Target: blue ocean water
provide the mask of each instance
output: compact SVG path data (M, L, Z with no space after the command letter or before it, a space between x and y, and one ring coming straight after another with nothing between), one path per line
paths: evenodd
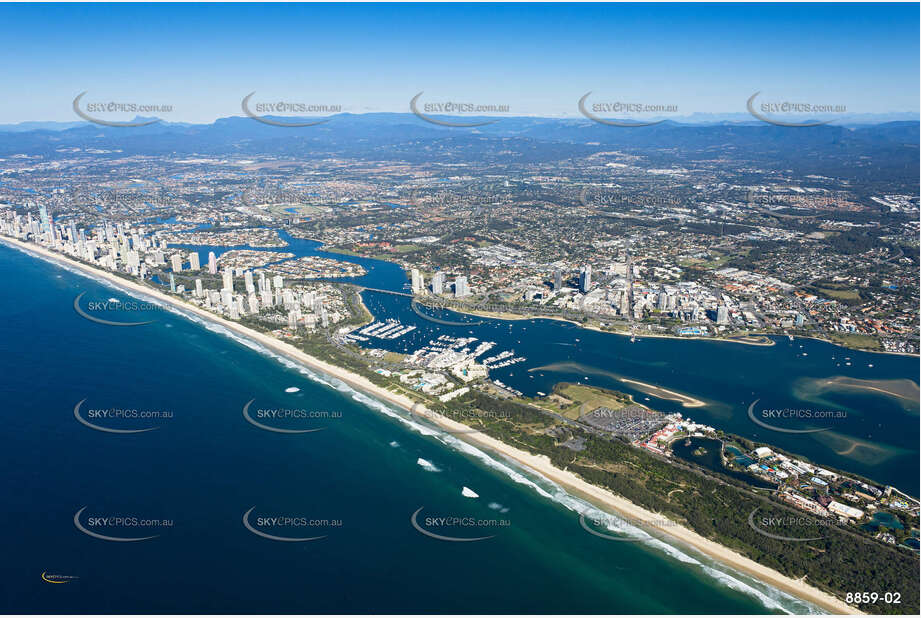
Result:
M872 387L880 380L887 389L890 380L913 381L916 394L920 360L916 357L853 351L818 340L774 337L774 346L757 346L717 341L640 337L633 343L629 337L584 329L570 323L546 319L508 321L476 318L476 326L447 326L420 319L404 298L367 291L363 296L370 311L379 319L394 318L418 328L399 340L370 340L368 345L406 353L440 335L471 336L498 344L490 353L509 349L528 361L489 372L490 376L530 396L551 392L556 382L579 382L629 393L640 403L667 413L679 412L693 420L806 457L819 464L859 474L883 484L891 484L913 495L919 495L918 455L919 401L893 397L870 389L855 390L833 380L845 378ZM797 429L823 428L818 433L792 434L769 430L752 422L747 409L757 400L757 414L766 409L841 413L840 417L805 419L767 419L780 428ZM704 407L684 407L680 402L651 395L634 383L622 380L637 381L684 394L704 402ZM452 320L475 318L427 309L428 313Z
M362 294L365 303L377 319L394 318L418 328L398 340L371 339L366 345L401 352L411 352L442 334L497 342L492 354L505 349L527 358L525 363L492 370L490 376L530 396L552 392L554 384L563 381L591 384L630 393L641 403L666 413L680 412L693 420L810 458L817 463L849 471L918 496L921 484L916 463L919 455L917 436L921 425L918 397L919 357L855 351L814 339L772 337L775 345L768 347L716 341L645 337L632 341L627 337L585 329L570 323L549 319L507 321L426 310L450 321L469 322L471 326L451 326L422 319L412 311L409 298L368 291ZM294 238L282 230L278 234L289 245L282 250L299 255L317 255L361 264L369 272L353 281L371 288L408 292L407 276L399 265L391 262L324 252L319 242ZM759 413L764 409L841 413L837 418L777 419L771 422L785 429L824 429L817 433L795 434L769 430L753 422L746 411L757 400ZM642 382L685 394L704 402L705 406L688 408L675 401L656 397L623 379ZM894 388L892 380L913 384L914 398L893 397L881 391ZM220 255L230 247L188 247L200 251L203 264L210 249ZM852 388L840 380L857 380L861 388Z
M577 511L587 507L548 482L529 477L446 436L416 427L379 403L171 311L149 310L150 325L118 328L90 322L73 312L73 300L81 291L91 300L132 299L120 291L0 245L0 277L9 292L0 298L3 415L2 476L4 551L0 609L7 613L168 613L172 612L267 613L379 612L384 613L760 613L809 610L808 606L659 541L611 542L586 533L579 527ZM342 415L277 424L323 429L307 434L280 434L259 429L243 419L242 408L252 399L252 409L302 409ZM171 418L115 419L90 418L92 409L171 411ZM462 538L488 532L493 538L475 542L444 542L417 532L409 518L421 507L420 525ZM80 413L102 427L129 429L157 427L145 433L115 434L93 430L74 419L74 407L83 400ZM252 509L249 522L263 532L284 536L325 538L303 543L271 541L247 530L242 516ZM427 524L427 517L473 518L475 525L450 529ZM75 526L94 532L123 538L156 537L138 542L106 541L87 535ZM272 526L280 516L312 523L298 526ZM463 497L464 486L480 497Z

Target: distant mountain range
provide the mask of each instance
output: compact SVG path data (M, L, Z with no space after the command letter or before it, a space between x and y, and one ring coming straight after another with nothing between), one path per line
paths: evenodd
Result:
M683 116L653 117L648 121L664 121L682 125L747 124L755 124L761 122L747 113L695 113ZM921 122L921 114L914 112L846 114L831 124L844 127L858 127L897 122ZM464 123L499 119L507 128L511 122L519 125L558 123L562 125L573 124L583 124L589 120L579 117L562 118L533 116L501 117L456 117L433 114L435 118ZM81 127L90 127L94 124L86 121L28 121L19 123L0 124L0 132L61 131ZM376 112L360 114L343 113L330 116L330 121L337 119L351 119L357 122L369 122L383 124L401 124L407 121L422 121L411 113ZM157 124L162 126L205 127L236 120L251 120L240 115L219 119L212 123L199 123L171 122L161 119ZM318 119L315 117L308 118L265 116L283 122L294 122ZM157 118L138 116L131 123L141 122Z
M450 164L462 163L483 167L550 162L584 158L602 152L618 150L643 155L647 166L694 166L697 161L724 161L761 170L773 170L835 177L892 191L895 186L916 191L919 165L919 122L915 120L846 126L782 127L739 115L739 121L684 123L668 120L652 126L626 128L604 125L586 118L563 119L523 117L502 118L493 123L474 128L447 127L425 121L411 113L341 114L330 116L325 123L304 127L278 127L246 117L221 118L210 124L156 122L145 126L111 127L87 123L25 123L0 133L0 158L21 154L56 159L82 152L101 157L148 156L204 156L217 158L273 156L307 161L336 157L373 161L401 161L411 164L439 163ZM464 117L449 120L470 123L479 119ZM297 119L274 117L277 121L291 123Z

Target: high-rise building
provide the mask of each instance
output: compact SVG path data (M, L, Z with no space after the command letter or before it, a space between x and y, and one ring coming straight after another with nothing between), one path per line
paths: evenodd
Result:
M43 232L49 230L51 226L51 222L46 208L43 204L40 208L41 229Z
M197 251L193 251L189 253L190 270L197 271L201 269L200 263L200 259L199 255Z
M215 253L211 250L208 257L208 268L209 274L217 274L217 262Z
M202 282L200 279L196 279L195 282L195 296L199 298L203 297L203 287Z
M233 273L232 269L227 269L223 271L223 283L222 290L226 290L233 291Z
M173 254L170 259L171 263L171 267L173 272L180 272L182 269L182 258L180 254Z
M554 273L553 290L558 292L562 288L563 282L563 275L561 269L557 269Z
M419 270L415 268L411 270L411 284L412 292L415 294L421 293L423 289L424 285L424 279Z
M433 294L439 295L444 293L444 289L445 277L444 272L438 271L433 275L432 282L432 290Z
M717 309L717 324L729 324L729 319L728 308L724 305L720 305Z
M668 297L666 292L663 290L659 292L657 300L657 308L660 312L666 310L668 301Z
M579 281L580 287L580 291L583 293L587 293L590 289L592 284L591 282L592 270L591 265L586 264L580 271L580 277Z
M795 317L795 326L798 327L802 327L804 324L804 315L801 313L797 313Z
M470 295L470 291L467 282L467 278L464 276L458 276L455 281L455 297L462 297Z
M247 270L244 274L244 278L245 288L246 292L250 294L254 292L255 290L252 271Z

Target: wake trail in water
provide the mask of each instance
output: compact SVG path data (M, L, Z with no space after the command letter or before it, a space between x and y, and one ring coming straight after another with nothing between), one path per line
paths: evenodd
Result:
M301 374L310 380L342 393L354 400L401 423L405 427L421 435L433 438L451 448L474 458L518 484L526 486L542 497L588 518L605 521L609 531L630 537L682 563L695 567L727 587L755 598L770 610L777 610L792 614L821 614L826 613L815 606L701 555L699 559L690 555L693 551L680 548L652 536L644 530L618 517L603 511L586 501L571 495L554 482L531 470L524 471L509 462L504 462L472 445L442 431L408 418L409 413L397 410L333 377L325 375L268 348L217 323L135 290L123 288L116 283L37 254L23 251L70 272L90 279L126 294L155 304L172 313L202 326L210 331L228 338ZM547 366L551 370L559 367Z

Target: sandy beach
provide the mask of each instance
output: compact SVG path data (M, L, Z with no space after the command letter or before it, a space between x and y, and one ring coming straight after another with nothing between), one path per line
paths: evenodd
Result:
M407 397L389 391L374 384L365 378L310 356L289 344L245 327L148 286L87 265L32 243L27 243L1 236L0 241L29 253L38 255L107 281L128 292L141 293L164 303L218 324L310 368L336 378L357 389L408 411L416 405L416 416L424 415L429 420L447 430L458 432L456 436L482 449L506 458L551 480L577 495L588 498L600 508L639 522L646 522L648 530L660 535L667 535L734 569L752 576L760 581L820 607L833 614L857 614L862 613L829 594L800 581L781 574L703 537L689 529L678 525L661 526L662 517L604 489L590 484L574 473L554 467L547 457L534 455L508 445L485 434L473 431L467 426L424 409Z
M699 400L689 396L657 386L626 378L619 378L621 382L633 385L639 390L647 394L663 399L675 401L679 402L684 407L701 407L705 405L705 402Z

